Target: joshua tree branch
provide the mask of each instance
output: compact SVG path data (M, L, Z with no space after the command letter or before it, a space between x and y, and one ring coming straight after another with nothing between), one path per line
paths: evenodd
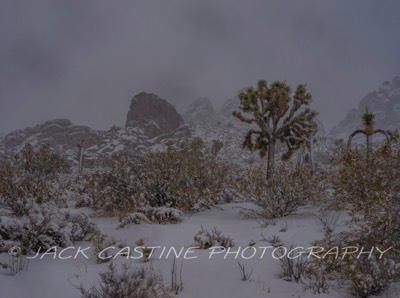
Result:
M393 136L392 132L380 129L378 129L374 131L374 134L379 133L383 134L386 138L388 144L389 143Z
M348 140L347 147L350 148L352 139L354 136L360 133L361 133L367 136L367 134L364 130L358 129L359 130L355 130L349 137Z

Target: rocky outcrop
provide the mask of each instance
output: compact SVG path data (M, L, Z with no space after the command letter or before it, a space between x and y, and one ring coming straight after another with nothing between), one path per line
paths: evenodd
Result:
M194 101L194 102L190 104L183 116L183 120L184 119L186 123L195 124L214 123L216 114L212 103L208 98L199 98Z
M108 156L114 153L123 152L133 155L139 155L152 150L159 150L169 141L192 137L189 128L183 124L183 119L177 112L174 106L154 94L141 93L133 97L128 115L125 128L113 126L109 130L101 131L93 130L85 126L73 125L68 119L60 119L52 120L36 126L12 132L0 138L0 160L5 157L19 152L25 145L29 144L36 148L49 143L52 149L63 154L74 163L78 161L80 153L78 146L84 141L83 145L85 166L93 165L101 156Z
M324 124L318 119L316 119L317 126L318 128L317 135L322 136L322 137L326 136L326 130Z
M375 114L376 118L376 127L387 130L400 129L400 77L396 77L390 81L385 81L378 90L372 92L362 98L357 109L352 109L340 123L331 130L330 136L336 138L347 138L350 133L362 126L361 121L361 117L367 106L369 111Z
M239 123L240 121L232 115L234 111L239 111L240 101L238 97L234 97L236 98L229 99L224 103L220 110L218 114L218 120L220 124L225 125L231 125Z
M169 133L177 129L183 124L183 120L180 114L176 111L175 107L165 100L154 94L142 92L133 97L131 103L126 122L126 127L134 127L142 130L144 134L150 138L156 137L166 133Z
M84 139L86 146L92 146L98 142L98 137L95 131L91 130L90 127L73 125L68 119L55 119L36 126L12 132L8 134L4 137L4 143L5 151L11 150L29 143L35 145L40 142L42 144L48 143L52 146L61 146L67 148L75 148Z

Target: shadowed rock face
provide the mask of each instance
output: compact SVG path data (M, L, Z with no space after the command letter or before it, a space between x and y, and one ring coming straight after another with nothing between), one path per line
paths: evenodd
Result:
M175 107L165 100L154 94L142 92L133 97L131 103L126 122L126 127L136 127L142 129L145 135L146 135L150 138L153 138L177 129L183 124L183 120L180 114L176 111Z

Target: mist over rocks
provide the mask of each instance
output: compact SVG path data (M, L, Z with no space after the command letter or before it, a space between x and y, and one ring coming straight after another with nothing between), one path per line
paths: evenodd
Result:
M215 109L212 101L207 98L199 98L190 104L182 117L171 103L155 94L142 92L133 97L127 113L125 127L112 126L109 130L94 130L86 126L73 125L69 119L55 119L36 126L14 131L0 137L0 159L19 152L26 144L30 144L37 148L44 144L50 144L53 149L66 155L69 160L76 163L79 158L79 148L76 146L84 141L84 152L85 166L90 166L102 156L109 156L114 153L123 152L133 155L139 155L150 151L163 150L167 142L194 138L200 138L207 144L211 144L215 140L221 140L224 145L221 151L221 156L227 159L247 160L258 159L257 154L241 149L244 135L252 126L241 122L232 115L232 111L239 110L240 102L238 96L228 99L219 110ZM327 136L323 123L317 120L318 126L318 135L332 140L336 138L347 138L352 131L361 126L361 116L364 112L366 105L376 115L377 127L384 129L391 129L400 128L400 77L396 77L392 80L384 82L379 89L370 93L361 100L357 109L351 110L344 119ZM331 142L314 147L315 151L325 151Z
M0 137L0 160L7 156L20 152L25 145L29 144L36 148L48 143L54 151L62 153L73 163L77 163L80 155L78 145L83 145L85 166L92 166L100 156L109 156L114 153L125 152L131 155L139 155L149 151L160 150L169 140L186 139L192 136L188 126L184 125L183 119L172 104L154 94L142 92L133 97L126 120L126 127L113 126L108 130L94 130L89 127L74 125L67 119L55 119L36 126L14 131Z
M184 122L182 116L176 111L175 107L166 100L154 94L142 92L133 97L131 103L127 116L126 123L126 127L139 127L143 129L145 135L147 135L150 139L166 133L169 133L179 128Z
M218 121L222 124L229 125L240 124L244 124L237 120L233 115L234 110L239 110L240 102L238 96L235 97L227 100L222 106L218 114Z
M347 138L353 131L362 127L361 118L362 114L365 112L365 108L368 107L369 112L375 113L376 127L387 130L391 130L400 129L400 77L396 76L390 81L383 82L379 89L371 92L361 99L357 109L350 110L342 121L330 131L329 136L335 138Z
M211 101L207 98L198 98L188 106L185 113L183 114L183 118L186 123L197 124L211 123L215 121L216 113L213 105Z

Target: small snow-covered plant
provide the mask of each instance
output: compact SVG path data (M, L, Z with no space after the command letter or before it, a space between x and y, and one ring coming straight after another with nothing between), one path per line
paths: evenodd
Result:
M3 260L6 258L0 259L0 267L7 270L9 275L14 276L24 269L25 265L27 269L27 264L21 253L16 250L15 251L8 255L8 260L6 261Z
M150 260L150 256L152 252L152 249L150 248L145 247L144 243L144 239L141 238L141 239L136 240L135 243L137 246L141 247L141 248L143 255L143 262L148 262Z
M284 245L283 242L280 237L275 234L271 236L266 239L272 246L276 248Z
M93 285L91 288L87 289L81 284L79 288L82 298L109 298L113 297L130 298L167 298L171 297L168 293L164 284L162 276L151 268L137 268L133 269L128 266L124 265L118 270L112 262L109 266L107 271L100 273L100 278L99 285Z
M96 257L96 260L98 264L105 263L111 261L112 257L112 256L109 250L106 250L106 248L113 246L121 248L126 245L124 245L120 243L115 239L104 234L103 235L100 231L96 231L91 238L91 240L94 246L94 253Z
M194 240L198 245L200 249L207 249L214 246L221 246L226 248L234 246L233 239L228 236L224 236L221 231L216 228L218 227L214 227L211 231L205 230L201 225L201 230L197 232L195 236L194 235Z
M121 224L120 222L119 228L123 228L130 224L140 224L144 223L151 224L153 223L148 219L146 215L140 212L133 212L127 214L122 218L120 220Z
M150 220L154 223L163 224L174 223L178 223L182 221L184 217L184 213L183 212L179 210L174 208L160 207L147 207L145 208L141 208L137 209L137 212L142 213Z
M241 279L242 281L246 281L250 280L252 274L254 269L253 268L250 272L246 271L245 265L240 263L239 261L238 263Z
M281 272L280 277L285 280L288 281L300 282L305 278L307 278L309 269L309 262L304 256L300 256L295 258L291 258L284 256L285 252L284 252L283 248L277 250L277 254L279 258L279 263L281 268ZM286 250L291 251L296 246L292 245Z
M136 212L130 213L120 219L121 223L119 227L123 228L124 227L130 224L138 224L145 223L150 224L155 223L162 224L177 223L182 221L184 216L183 212L179 210L174 208L160 207L147 207L143 208L139 208Z
M309 205L319 200L326 195L326 186L318 176L310 170L310 168L304 165L297 165L289 161L277 163L274 174L268 180L265 168L261 166L250 168L242 177L237 185L238 191L250 196L250 200L261 209L255 212L258 217L269 219L273 219L283 217L294 213L304 206Z
M319 270L312 266L309 266L307 274L307 279L302 280L304 290L310 290L315 294L329 293L329 289L331 285L328 279L327 275L323 270Z
M178 270L176 260L176 258L175 255L171 266L171 291L176 295L183 290L182 270L183 268L183 261L182 259L181 264L179 270L179 279L178 276Z
M83 213L72 215L70 213L66 213L65 215L65 219L71 226L71 240L74 241L85 241L89 240L90 237L96 233L97 233L98 229L96 223L87 215Z
M62 174L69 172L69 166L65 158L62 156L51 152L49 145L43 145L40 149L35 151L32 146L26 145L21 152L10 159L0 163L0 207L12 212L14 216L24 216L29 214L31 204L35 203L39 204L51 201L59 204L62 197L62 190L64 186L61 178Z

